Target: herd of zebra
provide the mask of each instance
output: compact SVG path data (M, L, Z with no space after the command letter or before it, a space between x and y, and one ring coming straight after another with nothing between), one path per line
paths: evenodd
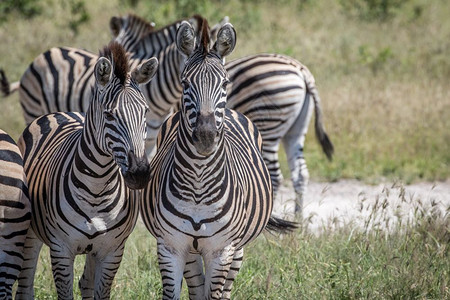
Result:
M40 250L44 243L49 247L54 281L59 299L73 299L73 263L76 255L86 254L86 263L79 285L83 299L109 299L112 282L120 264L126 241L134 228L140 213L146 227L156 239L159 266L163 283L163 299L180 299L182 279L186 280L190 299L230 299L233 282L243 262L243 247L266 229L284 232L294 230L297 224L272 216L273 201L282 179L278 157L279 144L283 142L297 198L296 210L300 213L309 175L303 155L303 147L308 125L314 110L316 135L327 157L332 158L333 146L323 127L319 96L313 76L306 67L293 58L276 54L253 55L225 63L225 57L231 54L236 44L236 31L226 18L210 28L206 20L198 15L174 23L157 30L153 24L137 16L111 17L110 28L114 40L97 54L79 49L65 47L53 48L41 54L31 63L19 82L9 83L0 69L1 89L5 95L18 91L27 126L16 144L5 132L0 132L0 299L12 299L12 285L18 280L15 299L32 299L34 295L33 281Z

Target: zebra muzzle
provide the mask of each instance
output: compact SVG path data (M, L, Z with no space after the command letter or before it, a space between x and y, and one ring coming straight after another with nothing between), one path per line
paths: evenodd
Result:
M219 132L216 127L215 123L215 118L214 113L211 113L207 115L200 114L197 118L195 129L193 131L192 138L194 146L199 154L204 155L208 155L214 152L216 148L217 144L217 139Z
M128 167L126 171L122 173L126 184L130 189L141 189L145 187L149 181L150 177L150 165L145 154L142 158L137 158L133 151L128 151Z

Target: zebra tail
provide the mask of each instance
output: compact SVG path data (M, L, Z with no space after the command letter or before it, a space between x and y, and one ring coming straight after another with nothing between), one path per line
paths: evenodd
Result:
M305 77L305 81L307 90L312 96L314 101L315 109L314 108L315 114L315 133L324 153L325 153L327 157L331 162L334 151L334 147L330 139L325 130L322 119L322 112L320 103L321 101L318 91L315 84L315 80L313 76L307 68L303 66L302 71Z
M0 90L4 97L8 96L18 90L20 83L19 81L15 82L14 82L10 84L5 74L3 69L0 69Z
M285 234L290 233L297 229L298 227L298 223L294 222L293 222L279 218L272 215L269 219L269 220L265 228L267 230L272 233L280 233Z

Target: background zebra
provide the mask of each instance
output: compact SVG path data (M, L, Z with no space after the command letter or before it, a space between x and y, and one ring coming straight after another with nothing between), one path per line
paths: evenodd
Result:
M31 209L25 175L23 168L23 159L18 147L12 138L4 131L0 129L0 299L12 299L12 287L20 272L23 260L23 247L30 221L31 215L30 211Z
M157 67L157 60L153 58L145 62L130 73L125 51L118 43L111 43L103 52L95 65L94 72L96 84L86 116L80 113L60 112L39 117L26 128L19 141L19 146L24 156L25 170L29 184L30 197L33 204L32 227L29 231L25 245L23 270L20 274L17 299L30 299L33 295L33 280L37 261L42 242L50 247L50 251L53 275L59 299L73 299L73 263L76 255L86 254L85 270L79 284L83 299L108 299L112 282L120 264L126 240L134 227L138 214L138 206L130 189L139 189L145 186L149 178L149 165L145 152L145 113L148 107L138 85L150 81Z
M217 41L210 51L207 25L205 20L201 37L197 39L192 26L187 22L183 22L177 32L177 47L187 58L181 77L183 85L181 110L169 118L163 125L159 134L157 152L151 164L151 178L148 186L144 191L141 212L145 225L157 240L158 258L163 284L163 299L179 299L183 275L188 283L190 299L230 299L233 281L239 270L243 259L243 247L257 236L265 227L272 210L272 188L269 174L261 154L261 137L249 119L239 113L225 108L228 78L222 58L231 53L236 43L235 31L230 24L225 24L219 31Z

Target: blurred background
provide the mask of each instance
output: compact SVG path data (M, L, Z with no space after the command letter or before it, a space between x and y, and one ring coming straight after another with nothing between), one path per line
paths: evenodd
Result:
M331 164L327 161L314 137L314 131L310 130L306 141L305 154L312 179L334 181L343 178L353 178L372 183L385 179L400 179L405 182L445 180L450 175L450 2L446 0L316 0L243 1L133 0L99 0L95 1L75 0L2 0L0 4L0 65L11 82L18 80L35 57L53 46L69 46L82 48L96 53L111 40L108 24L111 16L133 13L155 23L157 28L197 13L207 18L213 25L227 15L237 31L238 42L231 59L262 52L276 52L292 56L307 66L315 76L323 104L325 126L336 148L335 158ZM7 98L0 98L0 127L16 138L21 134L24 124L17 93ZM287 167L284 163L284 176L289 177Z

